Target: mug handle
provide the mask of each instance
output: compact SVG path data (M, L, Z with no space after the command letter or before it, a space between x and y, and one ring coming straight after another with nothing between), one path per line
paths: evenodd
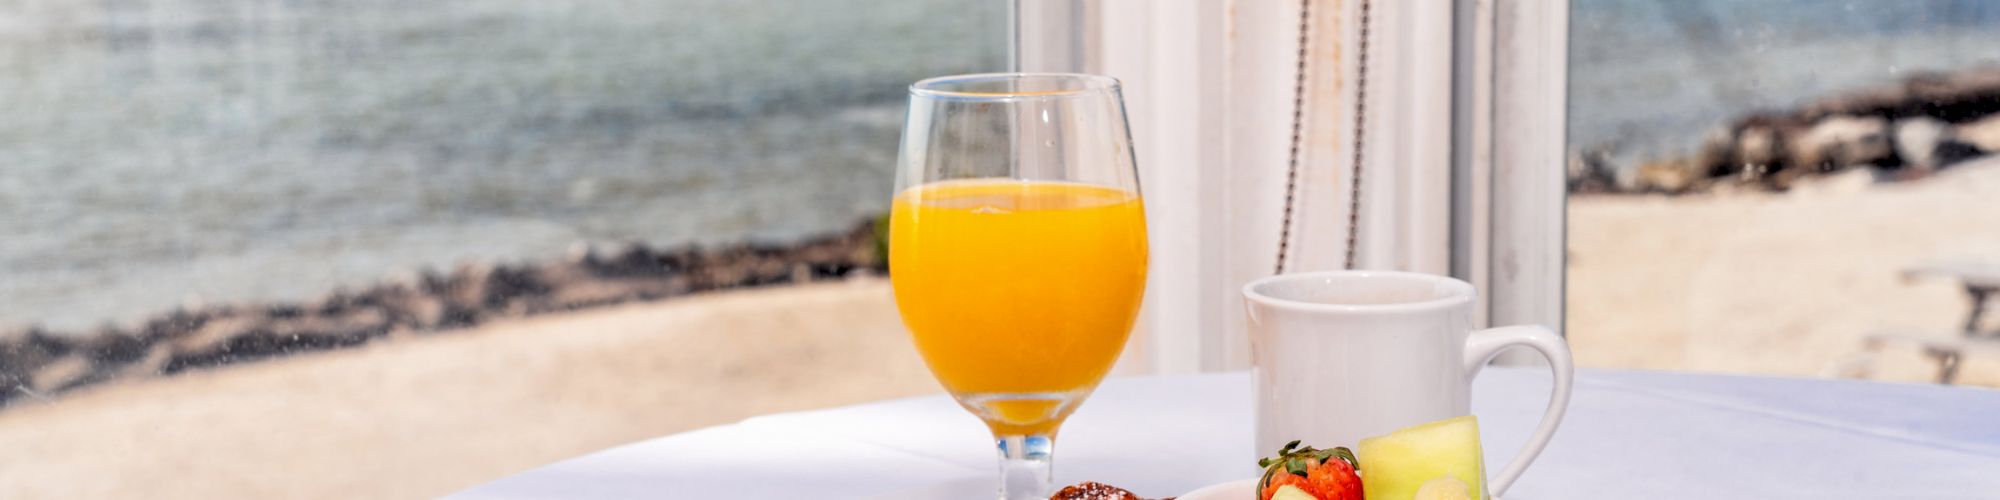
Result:
M1535 325L1523 325L1492 328L1473 332L1468 338L1464 358L1468 382L1501 351L1509 347L1524 346L1534 349L1548 360L1554 381L1547 409L1537 428L1524 447L1488 484L1490 495L1496 496L1505 492L1543 450L1562 420L1571 394L1573 367L1570 351L1564 339L1546 327Z

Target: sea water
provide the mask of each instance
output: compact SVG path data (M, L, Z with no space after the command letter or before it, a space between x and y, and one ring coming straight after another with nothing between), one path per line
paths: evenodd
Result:
M2000 64L2000 2L1988 0L1573 0L1571 17L1568 133L1570 148L1607 148L1619 165L1630 169L1640 162L1691 154L1706 132L1750 111L1786 109L1832 93L1899 82L1914 74Z
M302 300L331 289L459 261L550 258L579 241L643 241L660 245L784 239L833 230L887 209L904 85L926 76L1004 69L1007 2L964 0L684 0L568 1L530 0L0 0L0 330L33 323L71 332L195 302ZM2000 44L2000 2L1980 0L1575 0L1572 14L1571 145L1614 145L1621 156L1660 155L1689 149L1707 127L1749 109L1785 107L1826 92L1897 80L1913 72L1994 63Z
M642 241L658 245L787 239L844 229L887 207L906 84L932 75L1005 69L1005 2L828 0L464 1L340 0L0 0L0 332L34 322L67 332L135 318L188 303L295 300L428 267L448 267L459 261L554 258L577 242Z

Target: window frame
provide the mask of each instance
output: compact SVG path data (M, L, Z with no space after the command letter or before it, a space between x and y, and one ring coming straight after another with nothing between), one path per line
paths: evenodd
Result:
M1455 6L1454 77L1452 273L1484 290L1475 322L1481 325L1542 324L1563 333L1565 298L1566 210L1568 30L1569 4L1568 0L1456 0Z
M1246 0L1014 0L1012 59L1015 70L1101 73L1122 79L1153 239L1151 277L1138 325L1118 373L1185 373L1249 368L1250 363L1239 286L1273 271L1285 197L1300 3ZM1479 324L1562 324L1567 2L1546 0L1456 0L1451 3L1372 1L1367 110L1388 110L1367 116L1357 268L1406 270L1458 276L1484 289L1475 319ZM1316 51L1308 63L1305 121L1288 271L1339 269L1344 265L1356 110L1360 1L1311 0Z

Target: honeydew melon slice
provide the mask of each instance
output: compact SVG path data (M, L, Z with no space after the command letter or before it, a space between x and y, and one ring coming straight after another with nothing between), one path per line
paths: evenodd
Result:
M1404 428L1388 435L1364 439L1359 444L1356 453L1360 466L1366 500L1411 500L1419 497L1419 490L1434 480L1450 477L1461 484L1471 500L1485 500L1483 460L1476 418L1470 415ZM1441 484L1428 491L1443 493L1450 486Z

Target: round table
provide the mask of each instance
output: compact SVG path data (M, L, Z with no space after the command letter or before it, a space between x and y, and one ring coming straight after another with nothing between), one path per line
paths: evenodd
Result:
M1644 498L2000 498L2000 391L1946 386L1629 371L1579 370L1567 419L1544 453L1506 496L1509 500ZM994 452L983 426L945 397L933 396L771 416L639 442L545 466L453 494L453 499L753 499L986 498L997 473ZM1064 427L1055 452L1058 483L1098 480L1158 498L1257 474L1251 441L1250 384L1246 372L1108 379ZM1480 418L1489 471L1495 470L1517 450L1542 412L1549 384L1545 370L1496 368L1487 369L1475 383L1474 411Z

